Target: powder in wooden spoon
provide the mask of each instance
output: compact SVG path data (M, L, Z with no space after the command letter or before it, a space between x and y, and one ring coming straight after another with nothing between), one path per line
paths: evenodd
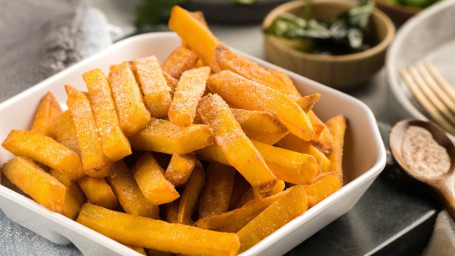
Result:
M429 178L432 178L440 176L448 172L451 164L450 158L445 148L438 144L434 139L429 131L421 127L415 126L410 126L406 131L403 139L402 148L402 156L405 162L411 170L422 176Z

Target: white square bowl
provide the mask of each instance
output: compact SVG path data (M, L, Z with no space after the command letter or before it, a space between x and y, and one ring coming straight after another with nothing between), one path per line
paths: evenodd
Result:
M324 120L341 113L348 119L348 128L346 132L343 169L346 185L338 191L300 216L284 226L241 255L277 255L285 253L351 209L383 169L386 161L385 149L374 116L369 108L357 99L286 70L303 94L320 93L322 97L313 110ZM66 103L65 83L85 91L85 85L81 76L84 72L99 67L107 74L110 65L147 56L154 55L162 61L181 42L176 34L168 32L138 35L122 41L95 55L80 62L0 104L0 141L4 140L8 133L13 129L28 129L37 106L42 96L48 91L52 91L59 102ZM0 185L0 207L8 218L55 243L62 244L74 243L84 255L141 255L136 252L108 238L57 213L51 212L33 201ZM10 153L0 147L0 163L2 164L12 157ZM282 69L264 61L241 53L263 66L278 69Z

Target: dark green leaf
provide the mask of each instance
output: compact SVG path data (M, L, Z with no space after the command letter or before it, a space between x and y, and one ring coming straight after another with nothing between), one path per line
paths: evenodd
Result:
M135 10L135 26L139 29L149 26L154 26L154 25L166 23L169 19L170 11L173 6L181 4L185 2L185 0L142 0L138 5Z
M365 43L370 40L368 30L369 20L374 7L374 2L370 1L358 5L341 14L330 22L324 22L313 20L307 20L289 13L285 13L276 18L266 30L267 33L290 39L296 39L300 40L305 39L305 47L295 47L299 49L304 49L308 52L322 54L332 54L337 55L358 52L369 48L369 44ZM314 40L310 44L308 40Z
M330 32L327 26L327 24L313 20L307 21L290 13L283 13L276 19L272 23L267 29L266 32L274 35L291 39L300 38L330 38Z

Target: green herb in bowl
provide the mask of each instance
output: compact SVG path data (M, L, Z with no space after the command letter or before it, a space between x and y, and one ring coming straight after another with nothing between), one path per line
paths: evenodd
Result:
M277 17L266 30L266 33L280 37L295 40L293 47L302 51L315 54L341 55L359 52L370 49L377 41L369 30L369 22L371 14L374 8L374 1L369 1L360 4L342 13L330 21L321 21L313 19L305 19L290 13L284 13Z

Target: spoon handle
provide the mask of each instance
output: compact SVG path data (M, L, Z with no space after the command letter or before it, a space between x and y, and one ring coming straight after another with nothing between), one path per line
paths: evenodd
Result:
M455 172L453 172L450 176L445 179L441 180L435 184L432 185L441 193L441 194L443 198L443 203L445 207L454 219L455 219L455 175L454 177Z

